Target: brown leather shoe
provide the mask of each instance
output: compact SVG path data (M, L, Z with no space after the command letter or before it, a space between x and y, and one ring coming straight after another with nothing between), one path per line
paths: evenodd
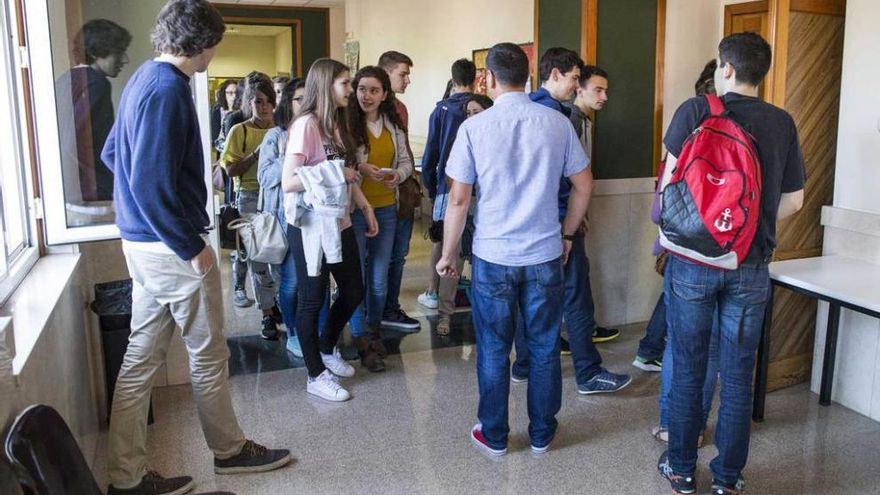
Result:
M381 356L373 347L371 339L368 337L363 336L356 339L356 343L362 366L372 372L380 372L385 370L385 366Z

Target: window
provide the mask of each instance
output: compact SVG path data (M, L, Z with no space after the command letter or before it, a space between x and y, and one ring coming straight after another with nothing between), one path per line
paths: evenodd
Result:
M0 241L0 304L4 301L24 276L35 261L37 254L31 243L31 225L28 212L28 184L25 166L20 107L21 96L18 81L19 68L15 61L15 54L18 48L12 37L14 32L8 2L3 1L0 10L0 136L4 136L3 144L0 148L0 228L3 232Z
M123 88L140 65L155 56L149 36L157 15L166 0L119 1L115 0L26 0L25 5L30 56L32 63L30 75L33 92L35 120L40 166L40 181L47 244L51 245L119 238L112 198L113 176L100 159L103 146L115 118ZM210 133L206 74L198 74L193 79L194 94L201 122L205 162L205 186L210 192ZM210 218L214 217L213 193L205 206Z

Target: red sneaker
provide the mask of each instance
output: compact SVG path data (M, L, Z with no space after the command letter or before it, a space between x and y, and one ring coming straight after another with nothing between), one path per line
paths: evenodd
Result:
M482 433L482 425L478 423L471 428L470 437L472 441L479 449L492 456L504 456L507 452L507 448L499 449L495 449L490 446L487 440Z

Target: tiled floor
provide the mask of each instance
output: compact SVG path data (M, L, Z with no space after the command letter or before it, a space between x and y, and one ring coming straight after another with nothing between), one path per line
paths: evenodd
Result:
M452 340L441 340L431 332L430 320L412 304L427 278L427 253L422 242L414 242L404 299L423 322L422 331L400 339L400 353L387 358L388 371L373 375L358 368L358 375L344 382L355 398L342 405L324 402L305 395L305 370L243 367L231 380L236 410L246 434L268 445L290 448L297 460L289 467L263 475L214 476L188 386L160 388L155 394L156 423L150 427L149 450L151 467L169 475L186 473L195 477L199 490L224 489L243 495L272 494L441 494L520 493L645 494L670 493L654 466L664 447L649 435L657 416L658 375L642 372L629 365L644 326L625 327L619 340L599 346L607 365L613 370L634 373L634 382L620 394L584 397L576 393L570 359L563 357L563 404L559 417L561 430L549 453L538 457L529 452L525 400L527 384L511 385L511 438L509 455L499 459L489 459L472 447L466 434L475 420L477 394L472 333L463 325L470 314L458 314ZM750 461L745 473L749 494L855 494L880 493L880 424L837 405L822 408L804 384L768 395L766 421L753 427ZM708 445L700 451L699 485L708 491L707 463L715 453L710 429ZM98 477L105 477L102 453L96 467ZM240 337L257 332L239 329L229 334ZM246 316L233 309L232 323Z

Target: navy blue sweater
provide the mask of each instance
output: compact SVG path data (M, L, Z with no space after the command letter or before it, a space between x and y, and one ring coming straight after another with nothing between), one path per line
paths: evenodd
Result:
M204 160L197 117L187 76L169 63L148 61L138 69L128 82L122 94L117 117L102 151L102 160L114 173L116 220L123 239L139 242L163 242L183 260L193 259L206 245L201 236L210 222L205 209L207 198Z
M571 110L567 108L560 102L554 98L550 94L545 88L542 87L529 95L532 101L556 110L560 112L568 118L570 117ZM571 182L567 177L562 177L561 179L558 197L558 201L559 215L560 219L564 218L567 212L567 204L571 189Z
M438 102L430 117L427 141L422 160L422 179L432 201L438 194L446 191L445 168L448 157L454 143L458 129L466 117L466 103L473 93L458 93Z

